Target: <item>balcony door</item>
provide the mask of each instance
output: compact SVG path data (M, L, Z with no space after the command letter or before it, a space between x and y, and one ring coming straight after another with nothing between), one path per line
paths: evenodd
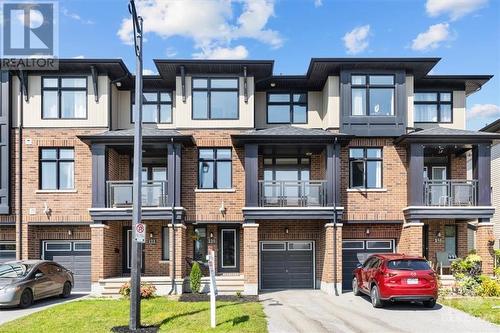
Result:
M431 166L431 176L430 180L432 180L431 195L431 205L437 205L441 206L448 205L449 198L447 180L447 166Z
M143 183L142 196L142 201L144 206L151 206L155 207L162 206L162 204L166 202L165 198L166 192L167 168L163 166L144 166L142 169L142 179Z
M303 185L304 181L310 181L310 159L303 157L275 157L273 158L264 158L264 185L263 192L265 199L271 202L275 201L278 206L280 201L286 200L286 206L299 206L301 198L308 195L310 191L309 187Z

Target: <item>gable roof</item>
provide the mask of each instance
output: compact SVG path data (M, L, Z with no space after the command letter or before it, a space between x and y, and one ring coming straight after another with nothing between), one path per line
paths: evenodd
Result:
M400 136L396 141L396 143L419 142L437 142L441 141L448 142L466 143L487 142L500 139L500 134L496 134L459 129L439 127L432 128L421 130L417 130Z
M485 126L478 131L484 132L488 132L495 133L495 132L500 133L500 118L495 121Z

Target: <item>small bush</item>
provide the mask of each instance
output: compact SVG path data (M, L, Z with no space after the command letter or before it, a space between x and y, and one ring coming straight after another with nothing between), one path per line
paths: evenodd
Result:
M486 276L482 276L484 277L481 277L481 285L478 287L477 292L478 295L484 297L500 297L500 282L496 280L490 278Z
M471 253L464 259L460 258L451 263L451 271L457 280L462 276L466 276L475 277L479 276L481 272L481 266L482 260L480 256L476 254Z
M140 291L141 297L141 298L146 299L150 298L155 296L156 292L156 288L155 286L148 283L141 283ZM129 297L130 296L131 288L131 284L130 282L126 282L126 283L122 285L119 291L120 294L125 297Z
M457 287L456 291L459 295L466 296L476 296L478 292L478 290L480 286L480 282L477 277L468 276L464 276L460 278L457 278Z
M190 273L190 287L192 292L195 293L199 293L201 285L201 282L202 274L200 266L198 262L194 262Z

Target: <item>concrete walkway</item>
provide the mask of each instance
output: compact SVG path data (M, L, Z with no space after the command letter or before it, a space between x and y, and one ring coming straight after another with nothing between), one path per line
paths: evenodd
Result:
M65 299L57 297L53 297L37 301L30 307L26 309L14 308L0 308L0 325L13 320L29 315L33 313L41 311L54 306L65 303L74 301L85 297L89 294L83 293L72 293L70 297Z
M264 310L268 318L268 328L270 333L290 333L299 332L310 333L333 332L372 332L376 333L401 332L418 332L429 333L436 332L467 333L500 332L500 327L449 307L438 305L433 309L428 309L419 304L403 303L389 305L381 309L373 308L368 297L356 297L350 292L337 297L328 295L318 290L289 290L285 291L263 293L260 298L264 305Z

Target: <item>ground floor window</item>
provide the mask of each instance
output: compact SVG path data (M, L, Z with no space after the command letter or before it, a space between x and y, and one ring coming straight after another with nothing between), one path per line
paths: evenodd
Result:
M15 259L16 257L16 243L13 241L3 241L1 242L0 243L0 262Z
M162 227L162 260L169 260L169 228L167 227Z

